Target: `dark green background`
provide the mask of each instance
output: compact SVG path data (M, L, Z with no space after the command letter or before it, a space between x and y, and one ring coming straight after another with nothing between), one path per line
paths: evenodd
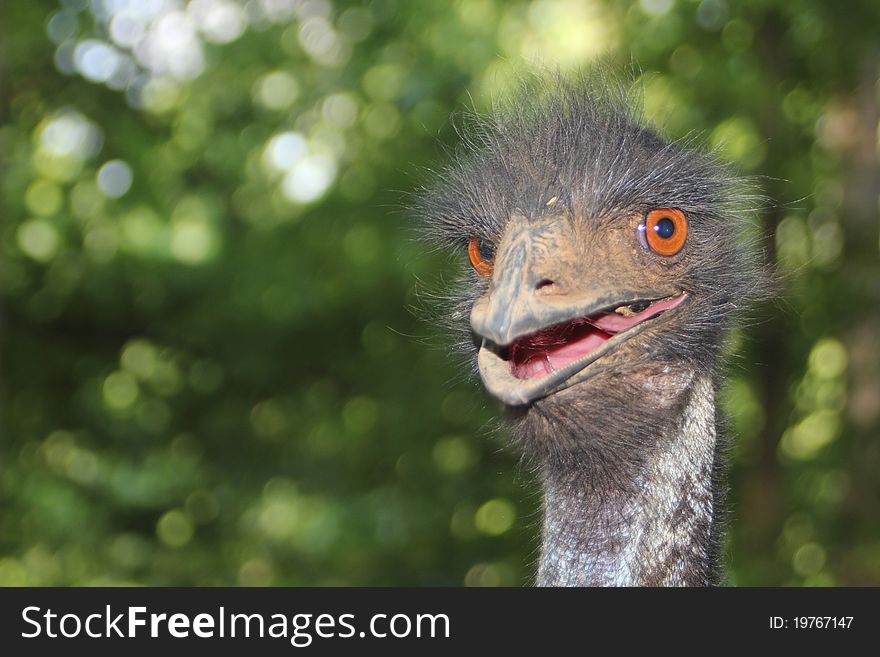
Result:
M754 216L784 279L781 293L738 339L724 401L737 437L731 457L730 583L778 585L880 584L880 261L878 257L878 85L880 6L875 2L672 0L503 2L499 0L347 3L324 0L253 0L245 5L204 0L143 17L144 1L4 2L0 62L0 157L2 161L2 443L0 451L0 584L514 585L528 582L536 550L538 492L491 427L497 407L444 351L442 337L420 318L428 291L465 264L461 255L433 254L415 240L402 205L458 140L449 115L469 108L484 111L532 61L570 71L600 56L640 70L646 111L672 138L696 131L774 199Z

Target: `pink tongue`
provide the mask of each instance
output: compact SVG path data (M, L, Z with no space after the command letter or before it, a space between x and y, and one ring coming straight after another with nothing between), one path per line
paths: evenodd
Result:
M576 332L568 337L568 341L561 341L541 346L535 345L526 345L521 352L517 352L512 359L512 374L520 379L536 378L548 375L563 368L567 365L580 359L596 349L609 339L611 335L590 325L584 324L577 328Z
M549 352L546 357L549 362L549 371L545 367L545 374L560 370L567 365L580 359L596 349L609 339L611 336L601 331L596 331L582 339L562 346Z
M521 345L515 345L511 360L511 369L514 376L520 379L538 378L549 375L582 358L602 345L611 337L661 312L677 306L686 296L682 294L674 298L661 301L630 317L625 317L612 312L590 319L589 323L573 324L574 328L568 327L558 327L524 341Z
M685 296L683 294L676 297L668 299L655 303L636 315L628 317L622 316L615 313L607 313L590 322L595 326L609 333L615 334L626 330L643 321L661 312L672 308L676 306L684 300Z

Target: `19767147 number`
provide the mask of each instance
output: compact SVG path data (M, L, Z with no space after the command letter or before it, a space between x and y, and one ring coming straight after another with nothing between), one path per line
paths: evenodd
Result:
M778 616L770 617L770 627L773 629L786 629L790 627L794 629L850 629L854 617L850 616L802 616L794 617L789 620Z

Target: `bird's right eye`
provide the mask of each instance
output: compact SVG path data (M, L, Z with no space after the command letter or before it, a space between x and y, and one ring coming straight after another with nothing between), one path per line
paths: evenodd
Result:
M468 253L470 261L474 269L482 276L489 276L492 274L494 265L492 257L485 248L481 247L480 239L475 236L470 238L468 246Z

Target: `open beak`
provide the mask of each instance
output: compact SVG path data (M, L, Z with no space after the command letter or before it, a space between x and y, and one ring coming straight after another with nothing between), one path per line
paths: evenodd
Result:
M577 271L576 261L561 267L558 257L548 258L546 249L533 246L548 243L547 230L559 231L546 223L537 225L521 221L510 227L496 254L492 281L485 295L474 304L471 315L471 326L479 341L478 366L484 385L491 394L507 405L523 405L574 385L623 360L616 348L655 323L660 315L674 309L687 299L687 294L679 290L615 290L613 282L621 277L611 264L592 264L589 271L582 271L565 281L558 281L562 270ZM558 245L563 236L555 235L549 242ZM591 284L572 284L572 277ZM546 234L535 235L542 229Z

